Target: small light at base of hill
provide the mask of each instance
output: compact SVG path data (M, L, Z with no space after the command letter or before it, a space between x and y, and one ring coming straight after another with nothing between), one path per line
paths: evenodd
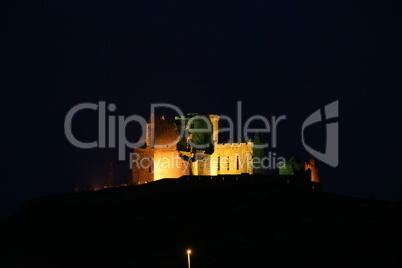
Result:
M190 255L192 251L189 249L187 250L188 260L188 268L190 268Z

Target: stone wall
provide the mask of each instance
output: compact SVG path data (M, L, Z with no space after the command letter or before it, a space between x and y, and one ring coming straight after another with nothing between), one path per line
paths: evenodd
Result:
M253 174L252 162L253 142L247 143L215 144L214 152L210 155L198 152L194 162L192 164L192 175L211 175L211 176L227 174L240 174L244 173Z

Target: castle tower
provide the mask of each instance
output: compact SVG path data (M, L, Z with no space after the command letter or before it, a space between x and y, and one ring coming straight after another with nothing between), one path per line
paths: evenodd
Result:
M146 145L141 148L135 148L132 161L132 184L143 184L165 178L178 178L184 175L188 175L190 174L188 162L181 158L177 147L177 142L179 137L178 132L178 128L175 121L164 118L164 117L151 116L150 121L147 125L146 141Z
M216 144L218 143L218 139L219 123L219 116L214 114L209 114L209 118L212 124L212 139L214 144Z
M315 160L312 158L307 162L305 164L305 170L311 169L311 181L314 182L320 183L320 180L318 176L318 170L315 164Z

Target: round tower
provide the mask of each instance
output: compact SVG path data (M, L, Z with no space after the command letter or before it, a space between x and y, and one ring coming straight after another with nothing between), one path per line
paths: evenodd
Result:
M212 124L212 139L215 145L216 144L218 143L218 139L219 123L219 115L213 114L209 114L209 118Z

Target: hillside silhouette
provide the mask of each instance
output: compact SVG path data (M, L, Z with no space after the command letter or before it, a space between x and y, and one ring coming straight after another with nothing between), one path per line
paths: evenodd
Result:
M251 179L202 180L167 179L143 185L122 187L35 199L21 205L21 211L0 224L1 267L187 267L186 248L192 248L191 267L250 267L254 266L273 267L399 267L402 263L399 254L402 248L402 211L399 204L376 200L341 196L268 181L263 178Z

